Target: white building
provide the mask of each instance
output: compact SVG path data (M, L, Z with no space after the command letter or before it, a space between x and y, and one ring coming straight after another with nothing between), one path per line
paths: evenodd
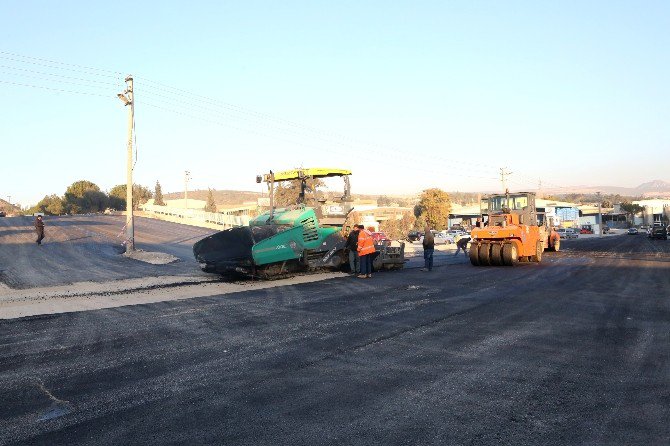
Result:
M649 199L645 200L633 201L633 204L636 204L644 208L641 216L635 216L635 224L653 225L655 223L662 223L667 224L670 219L670 199Z

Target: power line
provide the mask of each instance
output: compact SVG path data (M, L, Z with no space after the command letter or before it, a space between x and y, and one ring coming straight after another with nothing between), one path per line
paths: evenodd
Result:
M285 119L247 109L243 107L228 103L209 97L197 94L181 89L173 87L146 78L138 77L148 82L161 86L166 88L160 89L153 87L156 90L182 97L192 97L195 101L204 102L210 105L231 109L232 111L250 115L263 119L299 128L309 132L329 136L350 142L353 146L358 147L364 146L369 147L376 147L385 151L393 150L401 153L401 149L366 141L357 140L334 132L308 126ZM497 170L496 167L479 163L469 162L440 157L439 155L435 155L435 159L441 159L448 162L476 168L482 170L483 167L488 173ZM148 94L167 98L167 96L151 92L152 87L148 86L145 90Z
M240 131L249 131L257 135L285 142L314 151L313 145L308 145L292 140L283 139L263 132L246 129L217 120L202 117L195 115L145 102L142 102L144 105L209 123L234 129ZM362 158L375 163L375 165L384 164L411 170L427 172L433 174L443 175L445 171L423 167L414 163L409 163L408 160L414 161L416 160L406 157L401 158L387 155L380 157L375 157L366 152L362 152L356 155L358 158ZM450 176L475 179L480 179L495 180L495 177L478 176L455 173L450 173ZM333 150L343 154L347 154L352 153L348 150L338 149L334 148ZM390 162L390 159L400 160L401 164L394 164Z
M273 131L290 134L300 137L314 138L330 144L337 144L359 149L365 146L369 151L373 146L381 156L389 156L390 150L400 154L409 162L414 158L403 150L365 141L359 141L336 133L307 126L285 119L247 109L242 107L227 103L205 96L199 95L145 78L140 78L151 84L157 85L163 88L150 87L142 90L147 94L162 97L174 105L183 106L184 101L181 102L168 96L153 92L151 88L175 96L191 98L195 101L227 109L228 113L208 108L191 102L185 102L191 106L192 112L196 107L198 113L214 113L218 115L223 114L235 119L247 121L251 124L266 125L265 120L278 124L293 127L289 129L276 126ZM47 59L19 55L15 53L5 52L0 52L0 54L15 56L13 57L0 56L2 58L18 62L43 66L53 69L79 72L83 69L89 71L93 70L108 73L115 73L114 77L118 79L119 72L99 69L76 64L70 64ZM446 158L434 155L434 159L442 159L446 165L458 164L482 172L491 172L493 168L485 165ZM49 76L68 78L90 82L113 84L110 82L105 82L92 79L76 78L55 73L48 73L24 68L8 67L11 69ZM55 91L70 92L74 90L34 85L18 82L3 81L12 84ZM92 86L69 81L57 81L63 83L67 83L92 88ZM97 73L84 73L88 75L101 76ZM80 94L95 95L91 93L76 92ZM27 60L20 60L15 57L20 57ZM238 116L239 114L246 115L247 117ZM41 80L51 80L37 77Z
M100 97L109 98L114 96L94 93L88 92L84 92L73 90L62 89L36 85L27 84L15 82L0 80L0 83L8 84L11 85L41 89L65 93L70 93Z
M73 67L75 67L92 71L98 71L110 73L117 75L123 76L123 73L116 71L109 70L86 66L68 63L46 59L35 57L22 55L20 54L4 51L0 51L0 54L32 60L36 61L47 62L51 64ZM27 62L18 60L22 63L30 63L32 62ZM2 58L10 59L9 58L2 56ZM14 58L9 60L15 60Z
M116 86L119 86L123 82L118 82L102 81L91 79L79 78L60 74L50 73L22 68L13 67L8 65L0 65L0 68L4 68L16 71L28 72L30 73L44 75L44 76L59 77L68 79L79 80L93 83L97 83ZM6 74L11 74L10 72Z
M108 87L106 88L102 86L89 84L75 81L63 80L58 79L55 83L62 84L75 85L98 90L102 91L104 90L112 92L112 87ZM27 78L44 81L50 82L54 81L52 79L30 74L24 74L21 78ZM11 76L14 74L4 71L0 71L0 74L7 74Z
M417 158L403 149L367 141L362 141L334 132L313 127L195 93L136 75L135 79L147 83L140 90L148 96L162 97L170 105L190 110L196 114L230 118L243 121L253 125L265 126L269 132L277 132L299 137L319 140L331 145L351 147L369 152L374 151L380 155L380 159L374 159L375 163L390 157L408 163L406 166L416 167ZM57 73L52 73L2 65L8 69L55 77L117 86L121 84L123 76L121 72L23 55L0 50L0 58L19 63L46 67L52 70L64 70L95 77L114 77L118 83L93 79L78 78ZM492 173L498 168L478 162L472 162L432 155L432 160L443 160L446 168L457 165L466 167L470 171ZM168 108L145 103L149 106L203 121L225 126L241 131L254 133L266 137L273 137L264 132L223 123L217 119L191 115ZM107 95L4 80L0 80L4 84L68 93L102 97L114 97ZM484 179L495 179L488 176L478 176L458 174L450 172L450 176ZM92 86L57 80L38 78L44 80L96 88ZM298 143L294 141L286 141L298 145L314 150L313 146ZM427 169L435 173L444 174L444 171ZM210 109L210 105L224 110Z

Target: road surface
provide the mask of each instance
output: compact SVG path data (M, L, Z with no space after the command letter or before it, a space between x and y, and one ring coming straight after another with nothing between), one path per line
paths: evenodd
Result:
M382 445L670 445L670 242L624 235L564 242L565 252L546 255L541 264L522 264L517 267L474 267L464 262L442 266L429 273L414 269L377 274L371 279L342 278L177 301L0 321L0 444L71 444ZM177 287L163 292L181 293Z

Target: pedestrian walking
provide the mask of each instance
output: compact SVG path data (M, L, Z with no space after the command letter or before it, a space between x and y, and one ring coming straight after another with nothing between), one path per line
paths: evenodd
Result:
M425 228L423 240L424 258L424 268L422 268L422 271L432 271L433 264L434 246L434 236L429 226L426 226Z
M360 274L360 261L358 251L358 239L360 228L356 225L354 225L351 230L348 236L346 243L346 247L349 251L349 259L350 271L352 275L356 275Z
M467 245L470 241L470 237L464 236L458 240L456 244L457 246L457 250L453 256L457 256L461 250L462 250L465 255L467 256L468 254L467 249Z
M35 220L34 224L37 235L37 238L36 243L41 246L41 243L44 238L44 226L45 226L41 215L38 215Z
M359 231L357 245L357 249L360 260L360 274L356 277L361 278L372 278L372 262L375 252L374 241L370 232L364 229L364 225L358 225Z

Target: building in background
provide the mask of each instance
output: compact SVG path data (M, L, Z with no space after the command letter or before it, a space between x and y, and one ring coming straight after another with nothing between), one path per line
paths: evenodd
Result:
M636 204L644 208L642 214L635 217L634 225L647 225L651 226L655 223L663 224L667 225L670 220L670 199L649 199L645 200L633 201L633 204Z

